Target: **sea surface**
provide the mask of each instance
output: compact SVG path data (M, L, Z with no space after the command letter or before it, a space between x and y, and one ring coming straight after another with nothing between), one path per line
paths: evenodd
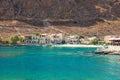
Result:
M32 46L15 46L17 47L12 46L10 47L0 47L0 80L120 80L120 56L110 55L103 55L93 54L92 52L96 50L96 48L62 48L50 47Z

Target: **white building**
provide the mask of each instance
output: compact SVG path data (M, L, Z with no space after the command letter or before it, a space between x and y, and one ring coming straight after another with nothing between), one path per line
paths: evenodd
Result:
M39 44L40 37L38 36L25 36L23 42L23 44L28 45L34 45Z
M42 34L41 33L39 42L41 45L48 44L50 43L50 38L48 34Z
M50 37L51 43L56 44L61 44L63 39L63 34L59 33L61 34L51 34Z
M77 35L70 35L71 36L67 36L65 39L66 43L69 44L79 44L80 42L79 36Z

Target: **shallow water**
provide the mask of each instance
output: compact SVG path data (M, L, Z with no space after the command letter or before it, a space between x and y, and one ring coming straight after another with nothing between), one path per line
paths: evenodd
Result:
M90 53L91 52L97 49L95 48L61 48L49 47L31 46L20 46L16 47L0 47L0 80L120 80L120 75L119 77L120 71L120 62L119 60L120 56L104 55L98 55Z

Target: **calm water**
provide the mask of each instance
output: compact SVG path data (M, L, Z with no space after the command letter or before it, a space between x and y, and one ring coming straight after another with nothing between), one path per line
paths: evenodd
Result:
M102 55L97 55L90 53L88 53L97 49L93 48L58 48L48 47L30 46L21 46L17 47L0 47L0 80L120 80L120 60L119 62L120 56Z

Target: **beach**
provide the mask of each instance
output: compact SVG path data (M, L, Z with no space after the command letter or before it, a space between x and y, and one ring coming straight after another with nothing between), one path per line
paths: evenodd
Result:
M61 45L52 45L52 47L79 47L84 48L85 46L85 48L89 47L93 48L91 47L96 48L100 48L104 46L100 45L89 45L77 44L65 44Z

